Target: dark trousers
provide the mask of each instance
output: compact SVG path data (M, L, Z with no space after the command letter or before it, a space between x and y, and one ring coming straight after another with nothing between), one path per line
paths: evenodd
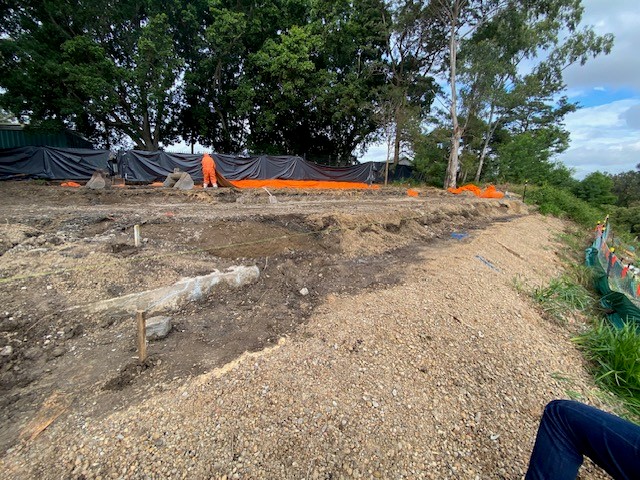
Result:
M538 431L527 474L525 480L574 480L585 455L606 471L615 479L640 479L640 426L590 406L575 401L555 400L546 406Z

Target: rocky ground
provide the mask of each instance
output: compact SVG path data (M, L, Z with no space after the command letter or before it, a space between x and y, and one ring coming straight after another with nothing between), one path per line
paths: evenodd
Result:
M524 292L562 273L559 236L568 225L527 211L518 200L482 200L425 190L415 199L399 188L373 192L276 192L277 204L269 203L266 192L175 192L146 188L93 192L25 182L3 183L0 187L1 252L0 261L0 347L4 352L0 365L2 414L0 468L6 478L292 478L403 478L520 479L524 474L543 406L551 399L572 397L606 408L570 338L580 325L561 326L544 317ZM69 307L169 284L181 277L199 275L232 265L257 265L262 273L257 283L241 289L221 288L204 300L172 312L175 327L166 339L148 344L151 358L141 365L136 359L132 318L68 314ZM142 224L143 248L132 248L132 225ZM589 463L581 470L581 479L607 478Z

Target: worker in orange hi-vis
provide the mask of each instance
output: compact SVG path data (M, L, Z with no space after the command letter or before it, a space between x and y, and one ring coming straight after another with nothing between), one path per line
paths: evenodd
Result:
M210 183L213 188L218 188L216 177L215 167L215 163L212 157L206 152L203 156L201 164L202 164L203 178L203 188L207 188Z

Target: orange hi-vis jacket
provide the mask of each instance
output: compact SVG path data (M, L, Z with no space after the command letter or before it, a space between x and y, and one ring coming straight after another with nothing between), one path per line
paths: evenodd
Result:
M207 153L205 153L202 158L201 164L202 164L203 177L204 177L203 183L206 185L211 184L216 184L217 182L216 180L215 163L212 157Z

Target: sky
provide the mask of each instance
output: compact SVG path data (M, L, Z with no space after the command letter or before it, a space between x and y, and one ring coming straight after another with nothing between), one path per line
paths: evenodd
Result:
M570 134L570 148L556 158L575 171L575 177L581 179L595 171L615 173L632 170L640 163L640 11L637 0L583 0L584 12L582 25L591 25L598 34L613 33L615 37L613 49L609 55L590 59L584 66L574 65L565 70L566 93L570 101L579 103L581 108L565 117L565 125ZM372 146L361 160L385 161L387 154L386 144Z

